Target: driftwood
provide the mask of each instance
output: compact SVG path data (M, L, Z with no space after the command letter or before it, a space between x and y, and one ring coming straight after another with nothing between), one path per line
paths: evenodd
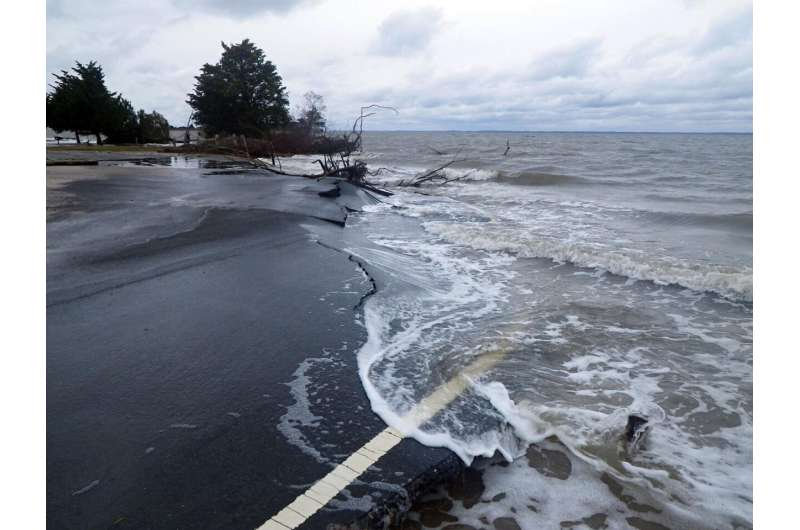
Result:
M382 196L392 196L390 192L377 188L366 179L368 175L375 176L387 168L381 168L375 171L370 171L366 163L361 160L353 159L352 155L360 149L362 140L364 119L377 113L377 111L364 113L370 109L387 109L398 112L395 108L377 105L361 106L360 113L354 122L351 131L340 136L330 136L324 135L318 142L323 157L314 161L320 166L321 172L316 174L295 174L282 171L279 157L273 156L271 165L255 157L250 157L253 164L257 166L278 174L284 175L318 179L324 177L341 178L355 185Z
M448 162L436 168L417 175L410 179L400 181L397 186L410 187L419 187L425 184L444 185L453 182L459 181L464 179L472 174L475 170L471 170L457 177L447 177L444 170L456 163L466 161L466 159L458 159L458 152L455 157Z
M235 135L233 146L223 146L216 143L211 147L214 151L247 158L253 166L267 170L280 175L318 179L324 177L341 178L355 185L382 196L391 196L391 193L376 187L367 181L367 175L375 176L386 168L370 171L364 161L352 158L355 153L361 150L364 120L383 110L389 110L399 115L397 109L387 106L372 104L360 108L359 116L354 120L351 130L344 134L333 136L324 134L315 141L315 146L322 157L314 161L320 166L321 172L316 174L300 174L283 171L281 162L274 145L268 134L260 134L261 138L248 138L243 135ZM264 162L262 158L271 158L272 164ZM202 146L197 146L198 151L202 150ZM188 145L182 149L187 150ZM255 150L253 144L257 144Z
M436 168L415 176L410 179L400 181L397 185L407 187L419 187L425 184L444 185L453 182L463 180L472 174L475 170L468 171L462 175L448 178L444 170L455 163L465 161L466 159L457 160L460 150L455 157L448 162ZM447 153L431 146L426 146L429 150L438 155L445 155ZM509 139L507 139L503 156L508 156L511 149Z
M360 150L362 145L363 129L364 120L382 110L390 110L399 115L399 111L392 107L373 104L360 108L360 114L354 121L351 131L339 137L323 137L322 148L323 158L316 160L322 170L322 176L331 176L344 178L349 182L359 185L373 187L367 182L366 178L369 173L366 163L360 160L350 160L353 153Z

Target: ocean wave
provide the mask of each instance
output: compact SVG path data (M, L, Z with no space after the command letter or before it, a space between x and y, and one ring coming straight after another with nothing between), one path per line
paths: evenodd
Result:
M676 284L697 291L710 291L735 300L752 301L753 291L752 268L689 262L683 259L672 257L655 257L644 253L603 246L597 243L579 242L541 236L521 231L493 230L485 224L475 225L432 221L423 224L424 228L450 242L482 250L508 252L524 258L546 258L561 263L570 263L580 267L595 268L632 279L650 281L660 285Z
M446 178L463 182L478 182L491 181L522 186L554 186L568 184L591 184L593 180L576 176L527 170L519 171L470 166L466 167L455 167L451 166L441 169L441 172ZM388 165L372 169L378 173L372 178L376 182L390 186L395 185L436 169L436 165L431 167L416 165Z
M731 528L752 526L752 306L698 294L707 290L736 301L752 301L751 206L738 199L749 191L749 180L733 174L728 192L714 175L729 174L728 167L716 168L717 150L701 163L687 166L677 150L674 163L647 150L621 157L613 148L593 153L577 148L566 153L540 145L524 154L516 147L507 158L497 154L486 167L474 159L446 168L446 175L460 181L423 190L395 188L395 194L349 223L350 241L368 242L347 249L383 280L363 308L362 321L368 337L358 354L359 375L373 410L390 425L425 444L449 448L466 462L499 453L522 464L518 483L509 482L507 465L495 490L487 480L486 499L505 491L511 507L534 501L536 521L516 516L522 527L555 526L583 511L574 505L591 496L585 514L599 502L609 511L609 527L626 526L630 499L649 507L646 520L673 528ZM572 470L569 478L533 475L524 455L530 441L567 454ZM449 157L405 156L392 149L391 156L377 159L374 167L386 166L387 185L446 163ZM622 438L630 413L645 415L652 426L645 445L629 453ZM659 181L653 175L684 175L691 175L687 186ZM678 209L668 198L688 193ZM593 270L553 266L545 259ZM559 515L565 496L577 499ZM458 517L477 527L482 522ZM660 289L655 284L684 286ZM672 149L672 136L662 150Z
M571 184L590 183L591 181L585 178L569 175L558 174L533 171L521 171L517 172L511 171L504 171L498 173L495 180L508 184L524 186L549 186L565 184Z
M499 172L495 170L476 168L452 168L448 167L443 170L443 172L448 179L457 178L461 180L476 181L484 181L498 178Z
M370 243L345 249L383 277L377 292L364 305L362 319L368 338L358 353L359 375L374 412L394 428L426 445L449 448L466 462L500 453L507 459L523 458L527 445L556 437L574 463L586 469L578 484L589 478L606 494L611 480L649 506L658 507L660 521L672 528L732 528L730 521L750 521L751 504L747 502L751 406L738 399L740 383L748 385L751 333L747 307L742 304L715 304L730 313L709 315L707 305L687 303L687 290L629 288L627 283L586 280L523 257L546 257L663 283L714 283L711 265L658 257L650 245L637 250L610 246L633 244L612 231L603 232L590 222L598 205L590 202L551 203L552 208L521 199L519 207L480 192L480 202L464 203L446 194L476 191L477 185L442 187L441 192L397 193L348 226L356 240ZM646 448L640 453L628 453L620 440L630 414L646 415L652 425ZM748 271L717 267L717 272L731 275L713 288L735 298L747 298L733 291L753 292ZM630 215L627 210L614 210L614 215ZM550 230L548 239L536 230ZM680 499L691 499L690 510ZM569 238L582 233L582 242Z
M449 179L458 179L459 181L474 182L493 181L508 184L523 186L551 186L565 184L591 183L590 179L567 175L533 171L514 171L473 167L446 167L441 172ZM391 169L400 175L417 174L422 174L435 168L422 170L418 168L400 167Z
M703 213L671 212L646 211L646 216L663 223L674 225L689 225L712 226L735 228L752 230L753 220L753 214L749 212L719 214Z

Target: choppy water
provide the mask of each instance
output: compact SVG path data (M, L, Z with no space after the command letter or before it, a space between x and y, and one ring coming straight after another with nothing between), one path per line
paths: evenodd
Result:
M484 476L487 494L512 493L495 502L468 507L458 501L448 510L462 522L480 526L481 517L513 516L523 528L555 527L601 514L610 529L655 523L674 528L732 528L752 526L752 135L539 133L371 133L365 140L363 157L373 169L385 168L374 180L395 192L392 198L347 223L354 244L348 250L380 274L384 283L363 309L369 340L358 354L362 380L375 411L389 423L427 444L449 447L467 462L498 453L515 462L508 467L492 467ZM465 392L418 429L402 418L430 393L487 354L497 363L472 378ZM523 463L529 443L558 444L571 461L572 474L554 478ZM397 183L427 169L439 166L456 156L463 160L447 169L449 176L465 178L442 187L400 188ZM637 452L626 452L619 439L630 413L645 414L653 425L644 445Z

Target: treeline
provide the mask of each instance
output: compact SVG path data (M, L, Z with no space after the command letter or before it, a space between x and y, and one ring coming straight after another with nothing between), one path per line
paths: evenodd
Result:
M56 80L46 98L46 125L57 132L74 131L77 143L81 143L80 135L95 135L97 145L103 144L103 135L109 143L132 143L165 142L169 141L169 124L165 117L155 111L147 113L143 110L135 111L131 103L121 95L111 91L106 87L104 74L100 65L93 61L85 64L76 61L76 66L70 71L63 71L59 74L53 74Z
M274 64L267 59L263 51L247 39L237 44L222 43L223 52L217 64L203 64L192 92L187 95L187 102L193 111L190 121L203 128L205 136L221 144L232 144L249 154L264 156L268 154L312 151L319 139L324 137L326 122L324 114L326 109L322 96L312 92L305 93L303 104L290 115L287 91ZM93 61L85 65L78 62L72 71L54 75L56 80L47 96L47 126L57 131L74 131L80 144L80 134L95 135L98 144L102 143L101 134L110 143L140 143L169 141L169 123L158 113L134 112L132 104L120 95L108 90L101 67Z

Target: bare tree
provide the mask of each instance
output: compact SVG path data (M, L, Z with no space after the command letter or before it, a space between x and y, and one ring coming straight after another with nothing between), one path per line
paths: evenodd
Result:
M323 158L317 160L325 176L333 176L345 178L349 181L359 184L368 184L365 179L368 173L367 164L360 160L351 160L353 153L360 151L362 144L364 120L376 114L382 110L389 110L399 115L399 111L393 107L372 104L360 108L360 113L354 122L352 128L349 132L338 137L324 136L320 144Z
M313 137L324 134L326 127L326 122L325 113L327 109L322 96L312 91L304 93L304 102L302 107L298 107L296 111L296 119L300 126L304 129Z
M321 168L321 174L292 174L283 172L275 163L275 158L273 155L273 165L267 164L257 158L250 157L254 164L280 174L312 178L331 177L343 178L356 185L385 196L392 194L376 188L365 178L369 175L376 176L381 170L371 172L362 160L355 159L353 155L360 150L362 146L363 128L364 120L376 114L382 110L387 110L399 114L396 108L374 104L361 107L359 115L355 120L351 129L347 133L336 135L331 135L324 133L315 141L315 145L322 157L315 161Z

